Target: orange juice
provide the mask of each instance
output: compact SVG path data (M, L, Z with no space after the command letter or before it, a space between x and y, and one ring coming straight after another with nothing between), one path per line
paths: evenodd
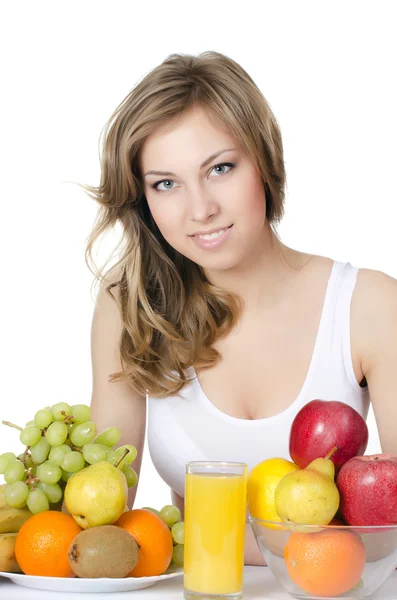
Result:
M242 591L243 581L245 527L246 519L246 496L247 476L246 465L242 473L186 472L185 504L184 592L227 595L237 594Z

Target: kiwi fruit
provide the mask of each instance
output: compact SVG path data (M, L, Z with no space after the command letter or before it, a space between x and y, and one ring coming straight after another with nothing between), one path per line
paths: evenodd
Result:
M81 578L122 578L128 575L138 562L139 552L139 547L136 541L128 532L117 526L111 525L103 525L90 528L82 531L75 537L68 550L68 558L69 564L75 575Z

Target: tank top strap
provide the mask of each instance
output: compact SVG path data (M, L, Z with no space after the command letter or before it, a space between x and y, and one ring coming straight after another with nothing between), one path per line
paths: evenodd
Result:
M329 290L329 296L327 304L327 315L325 315L325 325L322 340L322 362L328 362L330 370L334 372L339 371L339 377L344 376L356 391L365 391L366 388L361 388L355 376L352 359L351 348L351 303L359 269L348 262L335 261L332 275L333 283Z

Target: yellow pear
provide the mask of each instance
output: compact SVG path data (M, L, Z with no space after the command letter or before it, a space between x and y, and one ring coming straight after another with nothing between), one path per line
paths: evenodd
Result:
M286 475L277 486L275 492L275 505L277 513L282 521L299 524L318 525L327 525L335 515L338 509L340 500L339 492L334 480L335 472L334 465L330 458L337 448L333 448L325 458L318 458L314 460L305 468Z
M65 488L64 499L66 508L81 528L85 529L96 526L113 524L123 513L127 502L128 494L127 482L124 474L116 467L106 461L100 461L81 470L70 477Z

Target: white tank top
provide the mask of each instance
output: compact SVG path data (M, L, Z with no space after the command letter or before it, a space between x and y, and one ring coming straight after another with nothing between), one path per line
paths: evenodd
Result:
M281 457L291 460L289 454L289 431L295 415L305 404L314 399L337 400L350 405L366 419L370 401L368 387L361 388L355 377L352 362L350 340L350 306L358 269L348 264L335 261L330 274L315 345L309 368L300 393L290 406L275 416L254 420L242 419L228 415L216 407L204 394L197 377L180 391L180 395L159 399L148 397L148 447L152 461L161 478L180 496L184 498L185 462L193 460L217 460L245 462L249 470L266 458Z

